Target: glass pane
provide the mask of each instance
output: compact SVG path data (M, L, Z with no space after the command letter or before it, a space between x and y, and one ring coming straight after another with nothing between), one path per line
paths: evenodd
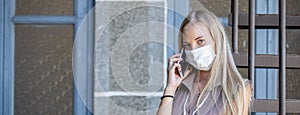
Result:
M189 7L190 11L197 10L201 7L199 7L200 5L198 4L203 4L206 8L215 14L216 16L221 17L228 17L229 13L230 13L231 1L227 0L218 1L214 0L213 1L203 0L189 0Z
M248 80L248 68L238 68L238 70L243 78L247 78Z
M287 38L286 51L287 54L295 54L300 55L300 49L299 47L300 41L299 37L300 39L300 30L298 29L299 30L295 29L287 29L286 34L287 34Z
M255 112L255 114L253 115L278 115L278 113L265 112Z
M228 16L231 11L231 1L229 0L215 0L211 1L207 0L189 0L189 7L190 11L199 9L200 8L199 5L200 3L204 5L207 9L213 12L216 16L221 17L228 17ZM247 14L248 12L248 1L250 0L240 0L239 3L239 13Z
M298 0L286 0L286 3L287 7L286 5L287 11L285 12L289 15L293 15L300 14L300 6L299 8L300 1Z
M14 108L15 114L67 114L71 115L73 110L73 88L72 65L72 56L73 34L73 25L16 25L15 30L16 34L15 43L15 110Z
M298 69L287 69L286 74L286 98L289 99L300 99L300 88L299 90L300 84L300 70Z
M16 0L16 15L73 15L74 4L74 0Z
M255 88L255 98L258 99L278 99L278 69L262 68L256 68L255 71L255 84L254 82Z
M249 52L248 51L248 29L239 29L238 34L238 52L242 54Z

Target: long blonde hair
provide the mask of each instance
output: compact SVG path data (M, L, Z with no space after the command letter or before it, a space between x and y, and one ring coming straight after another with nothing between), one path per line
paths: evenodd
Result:
M185 18L181 25L178 37L179 42L179 50L182 46L182 39L184 27L189 24L201 23L207 27L212 37L215 42L216 56L211 69L210 74L210 79L201 93L198 100L197 105L199 105L199 101L203 96L211 92L214 96L217 92L217 86L221 86L221 93L223 106L225 114L239 114L237 115L243 114L245 107L248 107L246 101L246 93L245 84L243 79L238 71L236 66L234 62L229 41L223 26L215 15L211 12L206 9L201 10L193 11ZM238 96L244 97L240 99ZM237 94L243 94L242 96ZM213 97L216 98L218 97Z

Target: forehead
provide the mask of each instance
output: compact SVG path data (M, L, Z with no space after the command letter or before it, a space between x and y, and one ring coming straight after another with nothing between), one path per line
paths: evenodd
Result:
M186 41L190 39L194 39L200 36L209 37L210 37L210 33L207 27L201 23L190 23L186 25L183 30L183 41Z

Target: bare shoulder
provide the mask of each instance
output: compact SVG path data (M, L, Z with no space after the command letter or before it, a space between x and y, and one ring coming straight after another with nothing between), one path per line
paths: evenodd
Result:
M245 88L244 92L246 95L246 96L249 95L249 97L252 93L252 89L253 91L251 80L245 79L243 79L244 83L244 88ZM239 94L243 94L243 92L240 92L239 90ZM240 88L243 88L241 87L237 88L240 90Z
M251 95L253 87L252 86L252 81L247 79L245 79L244 82L245 86L245 90L247 95L250 94L249 97Z
M244 79L244 90L242 93L241 89L238 94L238 98L243 100L244 99L245 99L245 103L247 103L247 105L250 105L251 101L252 93L253 90L251 81L247 79ZM239 87L239 89L241 88L243 87Z
M251 80L246 79L244 80L245 88L245 97L247 101L245 101L249 104L247 104L248 106L251 102L252 92L253 91L252 82Z

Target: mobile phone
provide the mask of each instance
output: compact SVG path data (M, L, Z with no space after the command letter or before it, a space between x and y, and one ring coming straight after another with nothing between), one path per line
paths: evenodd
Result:
M184 73L187 68L187 63L186 65L185 59L184 48L182 48L180 54L180 58L184 58L183 59L182 61L179 61L176 63L181 65L181 69L180 72L177 68L178 74L179 75L181 76L179 77L184 77Z

